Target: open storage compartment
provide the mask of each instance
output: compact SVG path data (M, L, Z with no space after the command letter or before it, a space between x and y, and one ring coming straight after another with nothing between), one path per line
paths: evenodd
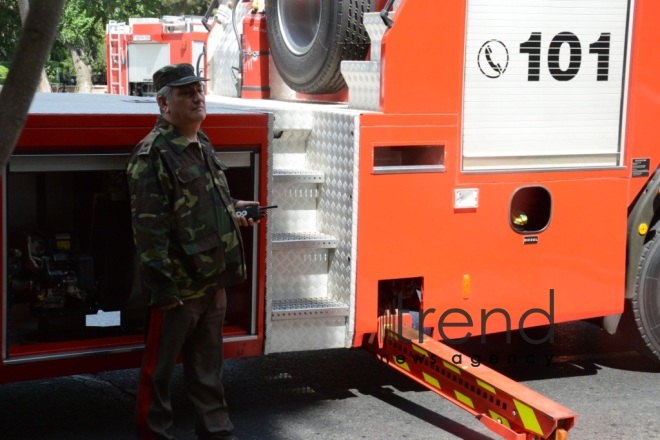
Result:
M124 168L128 154L72 155L14 155L3 178L4 259L6 279L3 317L6 353L9 358L35 352L41 344L57 343L59 347L77 347L74 341L104 338L110 338L135 342L141 340L144 328L145 306L132 234L129 199ZM242 228L248 272L247 283L228 289L228 311L225 327L226 336L255 334L256 293L255 288L256 228ZM219 159L231 166L226 175L235 198L253 200L257 194L259 154L253 152L222 152Z

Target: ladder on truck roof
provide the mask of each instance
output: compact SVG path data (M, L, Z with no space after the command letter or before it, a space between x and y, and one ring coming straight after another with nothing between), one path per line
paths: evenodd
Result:
M114 94L125 95L126 74L125 69L126 58L124 50L124 44L127 34L130 33L130 28L123 22L119 22L111 20L107 26L108 44L108 64L107 68L109 71L109 93Z
M489 429L503 438L513 440L539 440L543 439L564 440L568 437L567 431L574 425L577 413L485 366L455 365L451 359L459 352L415 329L411 325L411 315L382 315L379 320L377 342L373 336L363 348L375 353L383 362L472 414Z

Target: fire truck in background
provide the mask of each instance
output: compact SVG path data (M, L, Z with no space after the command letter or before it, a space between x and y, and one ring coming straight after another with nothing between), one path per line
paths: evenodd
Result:
M153 125L157 111L151 74L167 63L190 62L208 79L207 118L203 126L225 164L234 196L277 206L254 231L243 231L250 275L248 282L231 290L224 340L229 357L344 347L364 347L376 353L382 361L475 415L482 423L505 438L563 438L575 422L575 413L488 369L454 362L468 337L519 330L530 344L552 340L554 323L597 318L609 333L622 332L642 354L660 361L660 252L657 169L660 162L660 83L657 79L660 4L651 0L459 0L445 3L410 0L320 0L315 2L213 2L214 16L133 20L108 23L108 95L37 96L2 183L4 293L0 321L3 349L0 379L5 382L139 365L142 347L142 301L131 236L124 166L129 151ZM530 338L528 328L547 325L544 339Z
M199 20L192 17L167 16L161 19L151 18L132 18L128 23L111 21L107 26L106 38L107 92L113 94L142 96L153 93L151 86L153 72L166 65L181 62L192 64L199 70L205 66L205 55L207 31Z

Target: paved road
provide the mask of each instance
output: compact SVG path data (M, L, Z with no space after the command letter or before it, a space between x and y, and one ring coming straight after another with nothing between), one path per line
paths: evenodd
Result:
M226 388L237 433L241 439L274 440L379 439L458 439L481 440L497 438L471 416L378 362L363 350L325 350L319 351L230 360L226 364ZM498 355L499 363L491 366L581 414L576 425L569 433L570 439L660 439L660 369L631 351L625 342L607 335L591 324L580 323L556 326L555 343L538 346L525 345L518 337L508 344L502 338L490 337L487 345L474 340L461 348L468 354L480 354L487 365L490 354ZM0 386L0 439L106 439L133 439L133 412L138 370L124 370L93 375L83 375ZM172 383L178 439L193 439L194 414L185 397L181 372L179 368ZM547 366L546 358L550 356L553 361Z

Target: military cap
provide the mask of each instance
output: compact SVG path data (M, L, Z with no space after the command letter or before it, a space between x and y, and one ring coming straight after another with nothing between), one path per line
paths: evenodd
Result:
M203 81L208 81L208 78L200 77L195 75L193 66L190 64L182 63L165 66L160 69L153 74L153 81L154 89L157 91L166 86L176 87Z

